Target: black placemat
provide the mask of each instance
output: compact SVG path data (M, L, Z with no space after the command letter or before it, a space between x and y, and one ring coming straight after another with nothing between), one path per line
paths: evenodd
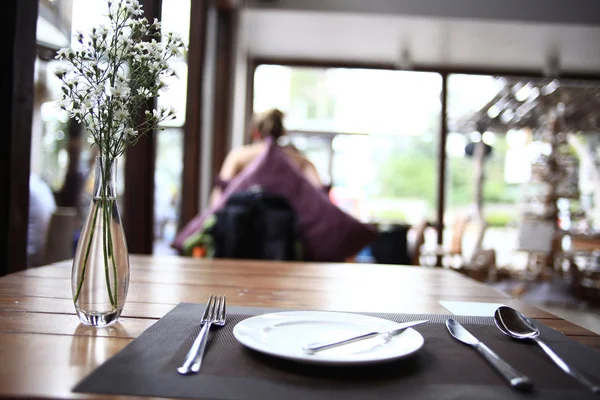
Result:
M246 349L235 340L232 332L235 324L250 316L281 310L233 307L229 307L228 322L224 328L212 330L201 373L190 376L182 376L176 371L200 329L198 322L205 305L181 303L116 355L98 368L75 387L73 391L108 394L228 400L233 399L360 399L383 398L454 399L519 399L523 398L568 399L597 398L557 368L536 345L513 341L500 333L494 325L492 318L452 316L507 361L531 378L536 386L533 392L524 394L511 389L489 364L473 349L458 342L449 335L444 324L449 315L390 314L364 313L398 322L428 318L431 322L415 328L425 337L425 346L411 357L378 365L343 367L326 367L305 365L268 356ZM548 344L568 362L600 381L600 354L541 324L536 322Z

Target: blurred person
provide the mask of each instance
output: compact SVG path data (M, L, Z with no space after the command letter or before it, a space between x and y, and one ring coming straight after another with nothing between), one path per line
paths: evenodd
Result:
M38 174L32 173L29 180L29 215L28 226L27 249L27 263L28 267L42 265L44 261L47 239L48 229L52 215L56 209L56 202L54 196L50 187Z
M283 122L284 115L279 109L272 109L254 116L251 126L251 135L252 143L236 149L231 150L224 162L215 183L215 187L211 196L211 204L214 204L229 182L239 174L259 156L266 150L268 144L267 139L278 141L287 134ZM292 144L280 146L292 163L298 166L306 179L317 188L322 189L323 187L317 171L314 165L298 150Z

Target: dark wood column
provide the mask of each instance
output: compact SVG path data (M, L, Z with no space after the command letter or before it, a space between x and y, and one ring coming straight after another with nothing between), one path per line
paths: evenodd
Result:
M448 85L448 73L442 73L441 107L440 124L440 131L438 151L437 186L437 228L438 232L437 239L437 243L440 247L443 243L444 219L446 184L446 146L448 130L447 117ZM438 257L436 265L441 266L441 257Z
M201 160L202 148L202 132L204 101L203 97L204 89L204 79L206 59L206 53L208 0L193 0L191 4L190 14L191 18L188 54L188 77L186 115L184 130L183 169L182 180L181 207L179 221L180 229L199 212L200 194L200 182L202 174L202 164Z
M26 269L27 224L28 225L30 159L34 88L34 68L36 53L36 27L38 8L38 0L8 0L3 2L2 38L4 43L4 54L0 79L0 93L1 99L0 116L3 126L0 135L2 142L0 149L0 276Z
M124 212L124 228L130 253L145 254L152 254L154 235L153 229L154 223L154 192L155 184L154 180L156 144L155 133L150 133L139 139L136 145L128 149L125 156L125 187ZM144 8L144 16L151 22L154 18L161 20L162 0L144 0L140 2ZM148 109L156 104L155 100L148 103Z
M244 144L248 144L251 142L250 127L252 121L254 110L254 80L256 69L258 65L253 59L248 59L247 62L248 66L247 70L246 87L246 99L245 106L246 104L245 115L245 127L246 129L244 133Z
M227 154L228 149L230 145L230 132L232 113L232 93L234 70L234 44L236 29L237 18L235 18L236 10L231 8L221 8L217 10L217 38L215 76L214 120L212 162L213 173L217 174Z

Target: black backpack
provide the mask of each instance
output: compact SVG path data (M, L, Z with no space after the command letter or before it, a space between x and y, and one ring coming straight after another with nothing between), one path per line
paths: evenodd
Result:
M224 206L215 213L215 223L210 229L210 233L213 239L215 258L222 258L284 260L300 260L298 225L296 213L287 200L281 196L260 190L255 189L234 194L230 197Z

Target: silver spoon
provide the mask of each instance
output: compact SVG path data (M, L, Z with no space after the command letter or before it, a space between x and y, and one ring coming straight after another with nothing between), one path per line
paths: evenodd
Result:
M566 373L574 378L595 393L600 393L600 386L591 382L580 372L570 366L563 360L545 343L539 337L541 332L523 314L509 307L501 306L496 311L494 315L494 320L497 327L505 334L515 339L522 340L532 340L540 346L544 351L555 363L559 367Z

